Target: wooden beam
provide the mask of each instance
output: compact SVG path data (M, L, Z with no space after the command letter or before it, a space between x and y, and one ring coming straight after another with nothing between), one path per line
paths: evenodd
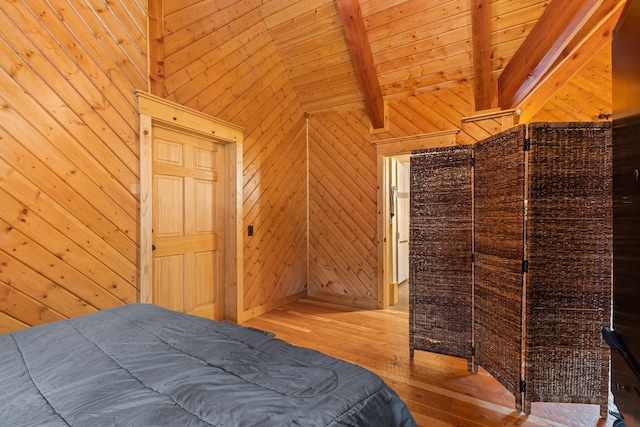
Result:
M514 108L527 96L543 77L567 45L588 20L604 0L573 0L569 2L565 0L553 0L548 6L528 36L505 68L498 80L499 100L499 106L503 109Z
M600 32L600 27L610 18L612 14L619 13L620 15L623 11L619 9L626 4L628 0L603 0L601 4L592 15L585 25L579 30L574 38L567 45L561 54L555 62L552 68L553 69L576 49L587 41L587 39Z
M622 13L626 0L611 0L605 2L594 16L595 23L589 25L590 31L581 38L580 42L573 41L536 88L520 105L522 112L521 119L522 123L528 123L552 96L612 40L612 34Z
M385 124L383 97L376 70L360 6L358 0L336 0L337 4L348 41L354 64L356 74L361 84L363 92L365 104L373 129L383 128Z
M470 5L472 24L473 67L474 75L475 111L486 110L492 108L493 98L493 93L491 71L490 18L490 0L470 0Z

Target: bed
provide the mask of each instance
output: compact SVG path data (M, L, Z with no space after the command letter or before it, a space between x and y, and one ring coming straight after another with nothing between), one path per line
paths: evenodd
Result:
M309 349L294 346L261 331L225 322L218 322L168 310L149 304L129 304L88 315L29 328L0 336L0 424L10 426L348 426L416 426L403 400L375 374L363 368Z

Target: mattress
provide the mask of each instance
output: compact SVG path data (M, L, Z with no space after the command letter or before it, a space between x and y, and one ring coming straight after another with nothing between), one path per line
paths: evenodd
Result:
M416 426L405 402L375 374L363 368L309 349L297 347L256 330L167 310L151 304L130 304L71 319L38 326L0 336L0 424L10 426L323 426Z

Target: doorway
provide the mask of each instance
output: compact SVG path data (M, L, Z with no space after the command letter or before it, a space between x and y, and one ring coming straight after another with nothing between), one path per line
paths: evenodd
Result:
M405 193L401 199L406 200L406 209L408 213L409 199L409 191L397 191L405 189L402 182L398 188L397 176L393 166L401 163L410 172L410 157L412 151L430 148L456 145L456 135L460 132L459 128L450 130L378 141L374 143L376 147L378 192L378 285L379 307L384 309L398 304L398 280L403 278L398 275L398 255L403 250L393 243L400 240L406 240L406 250L408 254L409 239L398 239L397 234L398 224L395 225L391 214L397 212L397 207L395 203L396 197L399 193ZM406 178L406 187L410 189L410 178ZM407 271L410 271L410 266L406 263ZM405 260L404 255L400 257Z
M169 308L219 320L226 318L238 322L244 320L242 275L242 153L243 129L234 125L144 92L137 90L140 118L140 183L138 188L140 204L139 249L139 302L155 303Z
M392 287L389 304L395 309L408 311L409 248L410 200L410 155L404 154L389 157L388 179L390 187L389 210L389 215L391 230L389 234L391 240L392 262Z

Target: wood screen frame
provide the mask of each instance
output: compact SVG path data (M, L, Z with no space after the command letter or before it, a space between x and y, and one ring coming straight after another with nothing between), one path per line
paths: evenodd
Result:
M227 233L225 243L225 281L224 285L225 301L225 317L237 322L243 321L243 268L242 227L243 213L242 202L243 142L244 132L243 128L142 91L136 91L140 120L140 179L139 198L140 220L138 237L139 245L139 262L138 277L140 302L149 303L153 301L152 262L152 154L153 126L159 126L179 130L186 133L192 133L223 145L226 176L222 177L228 187L225 214L225 220Z

